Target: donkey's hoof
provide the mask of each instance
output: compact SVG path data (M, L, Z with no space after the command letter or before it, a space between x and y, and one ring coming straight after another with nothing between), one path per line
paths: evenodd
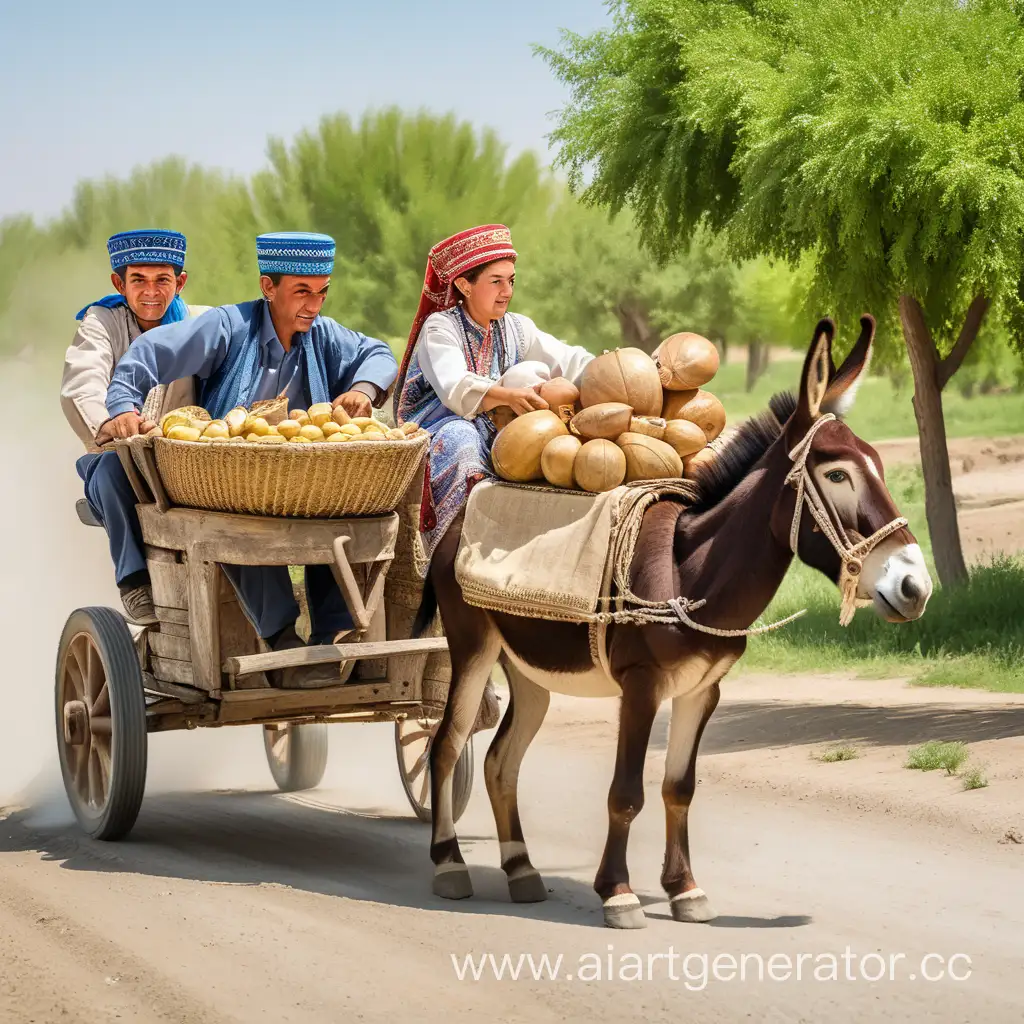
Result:
M638 897L632 893L625 893L608 898L603 905L604 922L607 927L619 929L642 929L646 927L646 918Z
M694 889L677 895L670 900L670 908L673 919L678 922L689 923L703 923L713 920L717 915L703 890L699 888Z
M547 897L547 891L542 877L535 869L507 879L511 901L518 903L533 903L545 901Z
M473 888L468 868L463 864L447 864L436 867L433 882L433 893L442 898L455 900L467 898L473 896Z

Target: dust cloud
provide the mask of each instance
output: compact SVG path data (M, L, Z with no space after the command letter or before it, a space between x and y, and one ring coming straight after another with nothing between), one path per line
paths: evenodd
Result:
M32 425L6 433L6 462L0 512L3 557L0 561L0 631L3 647L0 693L6 726L0 749L0 807L28 807L37 826L57 825L73 821L61 779L56 746L54 679L58 644L65 621L75 608L92 605L120 606L104 531L79 524L74 503L83 494L74 461L83 453L80 443L63 416L59 402L60 363L49 359L45 366L28 357L0 363L5 421ZM147 797L163 791L273 790L259 727L246 726L150 736ZM392 725L334 725L330 731L331 757L317 800L337 799L350 809L373 813L408 813L396 766Z

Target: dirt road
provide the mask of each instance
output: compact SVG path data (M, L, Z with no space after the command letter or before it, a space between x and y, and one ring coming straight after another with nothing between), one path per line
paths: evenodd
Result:
M408 819L385 726L335 727L328 778L321 789L296 797L271 793L258 733L250 729L155 737L151 788L131 841L107 846L84 840L70 824L55 778L32 795L33 807L0 821L0 1021L151 1021L208 1022L386 1020L675 1020L867 1021L884 1014L911 1021L1019 1021L1024 1003L1024 848L958 829L750 785L749 773L718 771L714 761L735 743L736 714L746 719L748 742L758 745L748 698L725 703L707 738L709 755L692 816L697 877L722 915L710 926L672 923L658 885L663 824L657 785L665 729L659 722L652 747L647 807L633 830L631 876L651 915L646 932L616 933L601 927L599 902L589 889L601 847L613 735L600 710L613 714L613 702L594 702L582 719L560 701L524 766L522 809L531 851L551 890L547 904L517 907L507 901L482 777L460 828L478 896L454 905L431 896L426 827ZM504 979L458 980L451 960L488 953L563 956L560 980ZM757 980L757 960L747 960L745 982L719 965L719 975L704 978L700 955L787 955L793 972L788 980ZM642 960L643 980L567 980L598 959L606 975L609 952L616 977ZM850 948L852 981L841 958L836 982L814 978ZM934 973L948 966L965 981L924 981L920 961ZM165 786L202 786L206 792L167 792ZM647 960L675 949L679 960ZM798 954L805 954L800 981L794 977Z

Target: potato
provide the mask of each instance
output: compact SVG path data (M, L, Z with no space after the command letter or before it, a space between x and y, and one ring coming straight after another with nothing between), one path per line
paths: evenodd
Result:
M230 411L225 415L224 420L228 427L230 437L235 437L243 434L243 429L248 418L248 413L244 408L238 407Z
M245 434L254 434L261 436L270 432L270 426L266 420L261 417L248 416L243 427Z
M326 439L340 432L342 427L333 420L327 420L320 427Z
M337 405L332 412L332 418L338 425L348 425L351 421L351 417L341 405Z
M198 441L201 436L199 430L190 426L181 424L177 424L170 427L165 436L169 439L187 441Z
M407 421L401 425L400 429L408 436L410 436L417 433L420 429L419 425L413 421Z
M290 411L288 415L288 419L296 421L301 425L309 424L310 420L308 413L302 409L296 409Z
M299 434L289 439L288 443L309 444L313 443L309 438Z
M353 423L348 423L340 426L340 431L348 436L361 436L361 429Z
M393 428L388 430L387 430L385 435L387 439L394 440L406 440L406 434L401 429Z
M310 423L300 427L299 436L303 437L312 442L322 442L325 436L319 426Z
M205 428L203 432L203 436L211 438L220 438L225 439L230 436L228 424L222 420L212 420Z
M287 419L280 422L277 426L277 432L286 438L290 439L299 434L302 425L297 420L291 419Z
M257 443L266 444L283 444L287 442L287 438L275 433L259 436Z
M331 443L348 442L352 439L352 435L342 432L338 430L326 436L325 441Z
M318 403L310 407L308 411L310 422L316 426L321 427L326 423L332 419L332 409L330 403Z

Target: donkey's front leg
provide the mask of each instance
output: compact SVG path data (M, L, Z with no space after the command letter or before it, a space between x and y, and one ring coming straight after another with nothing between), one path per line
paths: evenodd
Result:
M453 801L453 771L477 719L485 686L500 651L500 637L483 612L463 606L466 613L457 630L448 633L448 639L452 665L452 680L444 713L430 749L432 824L431 858L435 866L433 889L435 895L450 899L461 899L473 895L471 879L459 847L455 831Z
M646 921L639 899L630 888L626 854L630 825L642 808L644 801L644 766L651 730L660 702L657 686L652 684L648 672L635 671L621 681L622 691L617 753L614 774L608 797L609 829L604 853L593 887L603 901L604 921L608 927L634 929L646 927Z
M511 898L515 902L538 902L546 899L546 889L542 878L530 861L522 830L518 809L518 778L523 756L540 728L549 706L550 696L548 691L534 683L505 659L503 663L510 686L509 705L486 756L485 765L485 779L496 823L502 867L506 874Z
M686 922L706 922L716 916L703 890L697 887L691 869L688 839L688 812L695 792L697 751L704 727L718 704L720 691L717 681L708 687L703 684L690 693L674 698L673 703L662 793L666 812L666 850L661 882L670 899L670 908L674 920Z

